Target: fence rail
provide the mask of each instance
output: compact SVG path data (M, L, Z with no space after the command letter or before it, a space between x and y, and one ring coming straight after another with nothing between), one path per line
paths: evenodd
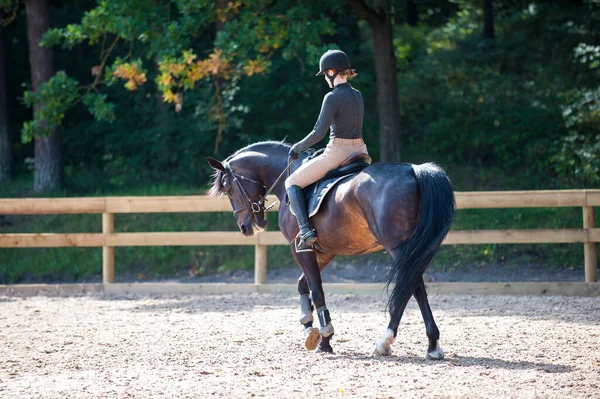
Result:
M157 197L40 198L14 199L0 199L0 215L27 214L102 214L102 233L48 234L0 234L0 248L67 247L103 247L103 283L114 283L114 248L126 246L203 246L226 245L255 245L255 284L266 284L267 256L267 245L289 245L280 232L264 232L251 237L245 237L238 232L160 232L114 233L114 214L127 213L228 212L232 209L227 199L215 199L204 196L165 196ZM582 243L584 247L585 282L597 282L597 244L600 240L600 228L595 228L594 207L600 207L600 190L554 190L544 191L456 192L457 209L550 207L582 207L583 225L581 229L475 230L450 232L443 244L500 244L541 243ZM275 201L276 197L270 197L268 201Z

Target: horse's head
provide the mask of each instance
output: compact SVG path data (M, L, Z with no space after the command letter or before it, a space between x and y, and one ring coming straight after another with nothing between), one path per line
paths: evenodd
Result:
M231 203L236 221L241 232L246 236L252 236L255 232L259 232L264 230L268 223L265 219L265 215L264 196L266 192L266 187L259 180L252 171L244 168L241 162L232 161L223 163L211 157L206 158L208 163L215 172L213 176L213 187L208 191L209 196L217 197L223 195L227 195Z

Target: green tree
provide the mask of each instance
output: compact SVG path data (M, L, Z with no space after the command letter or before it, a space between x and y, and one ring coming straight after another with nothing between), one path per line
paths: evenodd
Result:
M0 184L12 179L14 172L14 160L12 144L12 131L8 106L6 75L6 66L7 58L5 50L5 34L4 21L8 18L0 6Z
M37 122L34 129L33 125L30 133L34 136L35 152L34 191L39 192L61 189L63 175L60 131L52 122L52 116L47 113L41 100L33 104L34 116ZM41 46L42 36L50 27L49 16L49 2L45 0L26 0L25 5L27 17L27 25L32 92L44 98L45 84L54 76L54 54L52 49Z
M406 5L407 22L409 26L417 27L419 21L418 8L417 4L415 1L407 0Z
M495 35L494 23L494 19L493 0L482 0L483 18L483 36L488 39L494 39Z
M399 161L401 157L402 138L401 134L400 117L397 83L396 57L393 42L393 26L392 5L390 0L374 0L372 7L363 0L346 0L359 18L367 22L371 31L375 62L378 112L379 119L380 161L388 162Z
M320 34L333 33L331 24L324 18L313 12L310 7L294 1L248 1L222 2L186 0L136 1L99 2L96 7L86 12L80 23L50 30L43 39L44 46L59 46L68 50L83 43L100 46L100 61L91 69L93 77L87 82L80 82L60 72L52 79L61 80L62 91L50 80L44 97L30 93L25 96L26 103L43 105L48 114L59 116L51 120L54 126L62 123L65 112L81 101L97 119L110 120L114 118L114 105L108 102L102 88L124 82L124 87L131 92L136 91L150 80L154 82L164 101L173 105L177 113L183 109L187 91L209 88L212 93L212 103L207 110L207 119L216 122L215 151L219 148L227 124L223 94L226 90L230 94L243 78L268 72L273 57L277 55L289 60L306 58L314 61L321 53ZM32 128L39 127L41 121L37 118L23 126L24 138L32 137ZM204 40L208 36L214 40Z

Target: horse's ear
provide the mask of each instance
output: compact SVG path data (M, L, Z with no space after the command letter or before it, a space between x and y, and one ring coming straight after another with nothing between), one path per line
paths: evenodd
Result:
M210 166L212 168L216 170L225 171L225 168L221 162L214 158L210 157L205 157L206 160Z

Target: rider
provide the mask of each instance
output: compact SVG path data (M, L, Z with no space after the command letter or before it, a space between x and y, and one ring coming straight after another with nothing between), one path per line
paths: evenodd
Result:
M334 89L325 95L319 117L312 131L301 141L292 146L289 152L289 158L293 160L299 158L299 153L323 139L330 128L330 139L323 153L304 163L286 179L285 185L292 213L296 216L300 230L298 236L298 249L309 249L317 241L317 236L308 216L307 206L303 191L304 188L324 177L328 171L338 168L348 157L357 154L367 154L367 149L362 137L362 132L364 105L361 93L350 85L347 80L357 75L355 70L351 68L350 60L344 52L339 50L328 50L320 59L318 75L324 75L329 87Z

